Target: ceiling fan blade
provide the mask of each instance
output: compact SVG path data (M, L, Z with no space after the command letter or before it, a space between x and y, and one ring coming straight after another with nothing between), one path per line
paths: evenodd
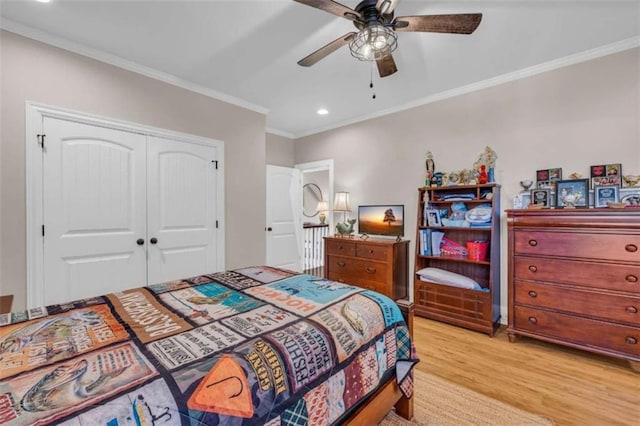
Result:
M482 13L476 13L474 14L459 14L437 15L411 16L397 17L394 21L396 31L413 32L432 32L445 33L468 34L473 33L480 23L482 18Z
M380 59L376 61L380 77L383 78L393 74L398 71L395 62L391 53Z
M331 0L293 0L299 3L313 7L327 12L353 21L358 21L362 19L360 13L350 8L339 3L335 2Z
M308 67L313 65L339 48L348 43L355 37L356 33L354 32L350 32L331 42L312 53L298 62L299 65L303 66Z
M386 15L392 13L395 9L399 1L400 0L378 0L376 6L377 10L381 13L379 14Z

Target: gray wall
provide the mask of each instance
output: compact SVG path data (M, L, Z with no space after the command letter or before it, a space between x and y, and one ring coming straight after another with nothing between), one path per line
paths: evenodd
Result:
M1 139L0 206L0 294L15 294L14 309L23 308L25 303L26 273L25 152L25 104L27 100L84 112L221 140L225 142L226 240L226 268L265 263L264 231L265 195L265 115L220 101L4 31L1 34Z
M278 135L267 133L266 136L266 164L287 167L294 167L294 143L292 139Z
M623 174L640 174L640 48L619 53L393 114L295 140L295 162L299 163L328 158L334 158L336 190L350 191L353 208L365 204L405 204L407 238L415 240L417 201L417 187L424 185L426 150L433 151L437 171L452 171L471 167L487 144L497 152L496 179L502 186L502 210L511 207L511 200L520 190L518 182L524 179L535 179L535 170L562 167L565 178L576 171L588 176L590 164L622 163ZM502 288L503 320L506 320L506 305L507 269L506 220L503 214L502 227ZM412 241L412 254L416 248Z

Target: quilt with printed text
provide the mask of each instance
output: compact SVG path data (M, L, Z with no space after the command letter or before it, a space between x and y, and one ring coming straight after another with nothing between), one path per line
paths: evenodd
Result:
M61 424L73 426L106 425L320 425L341 423L388 379L397 380L406 396L412 394L411 369L417 360L406 324L397 305L384 295L362 288L276 268L257 266L178 280L67 303L0 315L0 425L30 425Z

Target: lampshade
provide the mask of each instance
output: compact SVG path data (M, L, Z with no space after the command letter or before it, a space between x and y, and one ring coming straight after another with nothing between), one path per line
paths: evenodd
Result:
M334 202L333 211L341 211L345 212L347 211L351 211L349 204L349 192L337 192L335 195Z
M394 31L380 24L376 23L368 26L359 31L358 33L349 44L349 48L352 56L362 61L377 61L392 53L397 47L397 36Z
M325 201L319 201L317 207L317 211L321 212L323 211L327 211L329 210L328 203Z

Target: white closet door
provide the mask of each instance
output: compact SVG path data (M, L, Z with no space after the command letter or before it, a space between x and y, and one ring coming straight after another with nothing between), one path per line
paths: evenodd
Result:
M148 284L193 276L217 271L216 188L216 169L217 151L215 147L174 141L155 137L149 137L147 146L148 154L148 185L147 189L148 233Z
M44 242L44 304L60 303L146 284L146 260L145 245L138 245L138 239L144 240L146 233L146 136L51 118L44 118L44 132L47 136L43 158L43 201L45 233Z

